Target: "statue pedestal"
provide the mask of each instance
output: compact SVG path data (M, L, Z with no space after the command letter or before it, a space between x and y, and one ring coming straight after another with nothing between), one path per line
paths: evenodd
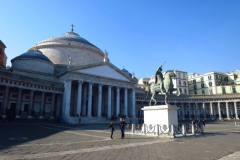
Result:
M181 109L175 105L158 105L156 106L146 106L143 108L142 109L144 112L144 124L153 124L164 125L168 126L173 125L177 126L178 124L178 109Z

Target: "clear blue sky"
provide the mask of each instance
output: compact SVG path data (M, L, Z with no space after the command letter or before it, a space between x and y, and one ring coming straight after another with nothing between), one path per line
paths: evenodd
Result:
M6 52L8 59L7 64L11 66L10 60L15 57L25 52L35 44L43 40L63 34L71 29L71 24L75 25L74 31L102 50L106 49L109 53L110 61L116 66L122 69L123 67L131 72L135 72L136 77L148 77L152 76L159 65L166 61L163 71L170 69L176 69L186 71L189 73L205 73L211 71L215 71L226 72L235 70L240 68L240 0L234 0L229 1L225 0L143 0L62 0L1 0L0 3L0 39L4 42L7 47Z

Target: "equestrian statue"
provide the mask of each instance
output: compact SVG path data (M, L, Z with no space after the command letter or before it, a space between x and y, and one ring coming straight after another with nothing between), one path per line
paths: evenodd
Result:
M156 105L157 103L155 96L160 93L165 93L165 103L167 106L167 98L168 94L172 94L172 92L177 91L177 96L181 95L180 94L180 92L179 88L174 88L173 84L172 79L176 79L176 75L173 70L169 70L165 72L164 76L163 78L162 70L162 66L165 64L166 60L157 70L155 74L155 82L151 84L150 84L148 94L149 93L150 90L152 94L152 96L150 100L149 105L151 106L152 99L155 103L153 104ZM147 97L148 95L147 93Z

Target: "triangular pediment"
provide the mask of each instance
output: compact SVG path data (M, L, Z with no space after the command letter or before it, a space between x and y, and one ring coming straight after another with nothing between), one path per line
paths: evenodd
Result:
M125 81L131 82L127 76L127 74L125 77L124 73L119 73L122 71L119 71L107 65L99 65L101 66L96 66L94 67L81 69L75 70L75 72L87 74L92 75L103 77L114 79Z

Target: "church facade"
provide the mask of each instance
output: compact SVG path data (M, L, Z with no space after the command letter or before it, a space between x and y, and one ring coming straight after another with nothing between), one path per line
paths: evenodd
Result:
M125 115L132 118L136 118L135 97L135 88L137 85L137 79L125 70L121 70L112 64L108 58L108 53L103 51L80 36L72 30L62 35L51 38L38 43L32 47L26 52L16 57L11 60L12 66L8 69L4 69L0 70L0 96L1 116L4 118L11 114L15 114L17 118L30 118L34 117L43 118L54 118L63 117L67 122L77 122L76 116L81 116L85 119L98 121L107 117Z

